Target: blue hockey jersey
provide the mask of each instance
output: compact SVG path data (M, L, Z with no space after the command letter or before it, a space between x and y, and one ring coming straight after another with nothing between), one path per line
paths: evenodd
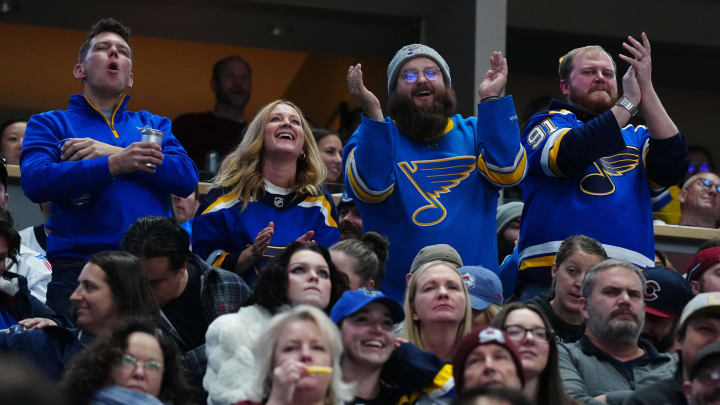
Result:
M684 139L680 133L666 140L651 139L647 127L629 125L619 128L611 110L599 116L589 114L554 100L549 110L533 116L523 134L524 145L527 151L529 168L528 175L522 185L524 206L519 244L519 259L518 290L529 283L545 283L549 286L551 281L550 268L560 245L565 238L577 234L583 234L596 239L602 243L609 257L626 260L642 268L654 264L654 235L652 221L651 197L661 195L664 185L670 184L682 169Z
M382 290L396 300L402 301L406 285L405 278L414 257L421 248L431 244L446 243L454 247L460 254L465 264L481 265L493 269L497 268L496 227L496 213L499 187L515 185L522 180L526 171L526 154L520 143L516 113L511 96L478 105L478 117L462 118L459 114L451 117L442 136L423 142L416 142L401 134L389 117L383 123L364 117L361 124L344 148L343 159L348 192L353 195L362 218L364 231L374 231L387 236L391 243Z
M274 222L274 233L261 261L257 265L258 270L269 259L274 257L290 243L311 230L315 231L313 239L322 246L329 247L340 239L337 224L337 214L332 198L325 189L319 196L301 195L294 193L285 195L274 194L267 190L257 199L253 199L243 211L242 202L235 194L228 194L228 190L214 189L206 197L203 204L199 209L200 215L193 220L192 244L194 252L214 266L221 267L232 271L241 251L253 242L256 236L270 221ZM255 279L255 272L249 271L242 277L249 283Z

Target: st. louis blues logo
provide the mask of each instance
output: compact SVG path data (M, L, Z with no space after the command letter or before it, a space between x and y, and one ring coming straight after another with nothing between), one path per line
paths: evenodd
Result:
M412 218L415 224L422 226L430 226L435 225L443 221L447 214L447 210L439 200L441 195L447 193L470 175L477 166L476 158L472 156L459 156L450 158L405 162L399 162L398 166L408 178L423 198L428 204L420 207L414 211Z
M583 192L587 194L598 196L611 195L615 190L615 185L611 178L622 176L626 173L634 169L638 166L640 157L638 149L629 145L625 150L619 153L601 158L594 162L592 167L598 172L588 174L583 177L580 183L580 187Z

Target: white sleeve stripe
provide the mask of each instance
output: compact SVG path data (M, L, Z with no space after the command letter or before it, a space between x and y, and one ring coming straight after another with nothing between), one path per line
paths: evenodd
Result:
M569 131L569 128L559 128L550 135L545 144L542 151L540 164L545 175L549 177L559 177L549 168L549 154L557 139L568 131Z
M504 173L510 173L514 172L517 168L522 158L524 151L522 144L520 143L518 153L514 161L513 165L506 167L502 167L489 163L485 161L487 168L495 172Z
M354 153L355 149L353 149L348 159L347 165L349 166L349 170L351 170L356 183L360 187L362 191L369 195L378 197L383 195L389 192L393 187L394 183L389 185L386 189L379 191L375 191L371 189L365 184L357 171L355 162L354 157Z

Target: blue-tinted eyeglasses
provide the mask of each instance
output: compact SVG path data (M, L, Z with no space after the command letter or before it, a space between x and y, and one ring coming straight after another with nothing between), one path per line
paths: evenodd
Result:
M419 77L421 71L415 70L405 70L400 73L400 75L407 83L411 84L415 82ZM439 68L431 66L423 69L422 73L427 80L433 81L439 76L440 72Z
M720 192L720 185L715 184L709 180L707 179L699 179L697 183L699 185L704 188L709 189L714 188L719 194Z

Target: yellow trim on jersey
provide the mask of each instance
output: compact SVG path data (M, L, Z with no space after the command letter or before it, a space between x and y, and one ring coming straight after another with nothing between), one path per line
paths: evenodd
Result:
M111 116L111 120L108 120L105 114L95 107L85 95L84 98L90 106L103 117L107 124L110 128L115 138L119 138L119 135L114 126L114 120L115 116L123 102L127 94L124 94L115 108Z
M381 202L388 198L392 193L394 189L394 185L389 188L386 192L376 196L368 193L362 188L356 179L353 171L354 163L354 153L355 149L353 149L348 156L348 161L346 165L346 172L350 185L352 188L355 195L361 200L366 202L377 203Z
M551 149L548 155L548 164L551 170L558 176L566 177L557 166L557 157L559 150L559 146L561 142L565 135L569 132L570 128L564 128L557 131L562 131L556 139L554 144Z
M325 197L326 196L322 195L316 196L310 196L306 198L303 202L313 203L316 202L320 202L325 210L323 213L326 215L327 223L328 221L329 226L337 228L338 226L333 217L332 216L332 210L331 206L329 202Z
M553 265L555 261L556 255L545 256L537 257L530 259L523 260L520 264L519 271L529 268L542 267L549 267Z
M522 147L522 156L517 164L515 169L509 172L500 172L489 169L481 153L477 159L477 164L478 170L482 171L486 175L488 179L497 184L502 185L513 185L521 181L526 171L527 161L526 151Z
M448 117L448 121L442 133L438 134L439 135L432 136L425 138L426 141L430 141L438 138L445 135L454 129L454 122L449 118ZM393 124L397 127L397 124L395 120L393 120Z
M236 198L236 194L227 194L222 196L217 199L204 210L201 215L210 212L214 211L214 209L217 205L225 203L232 200L232 199Z
M222 264L225 258L228 256L229 252L224 252L216 258L212 264L212 266L217 267L221 267Z
M445 364L433 379L433 383L429 386L422 389L425 393L429 393L445 387L450 379L453 378L453 369L452 364Z

